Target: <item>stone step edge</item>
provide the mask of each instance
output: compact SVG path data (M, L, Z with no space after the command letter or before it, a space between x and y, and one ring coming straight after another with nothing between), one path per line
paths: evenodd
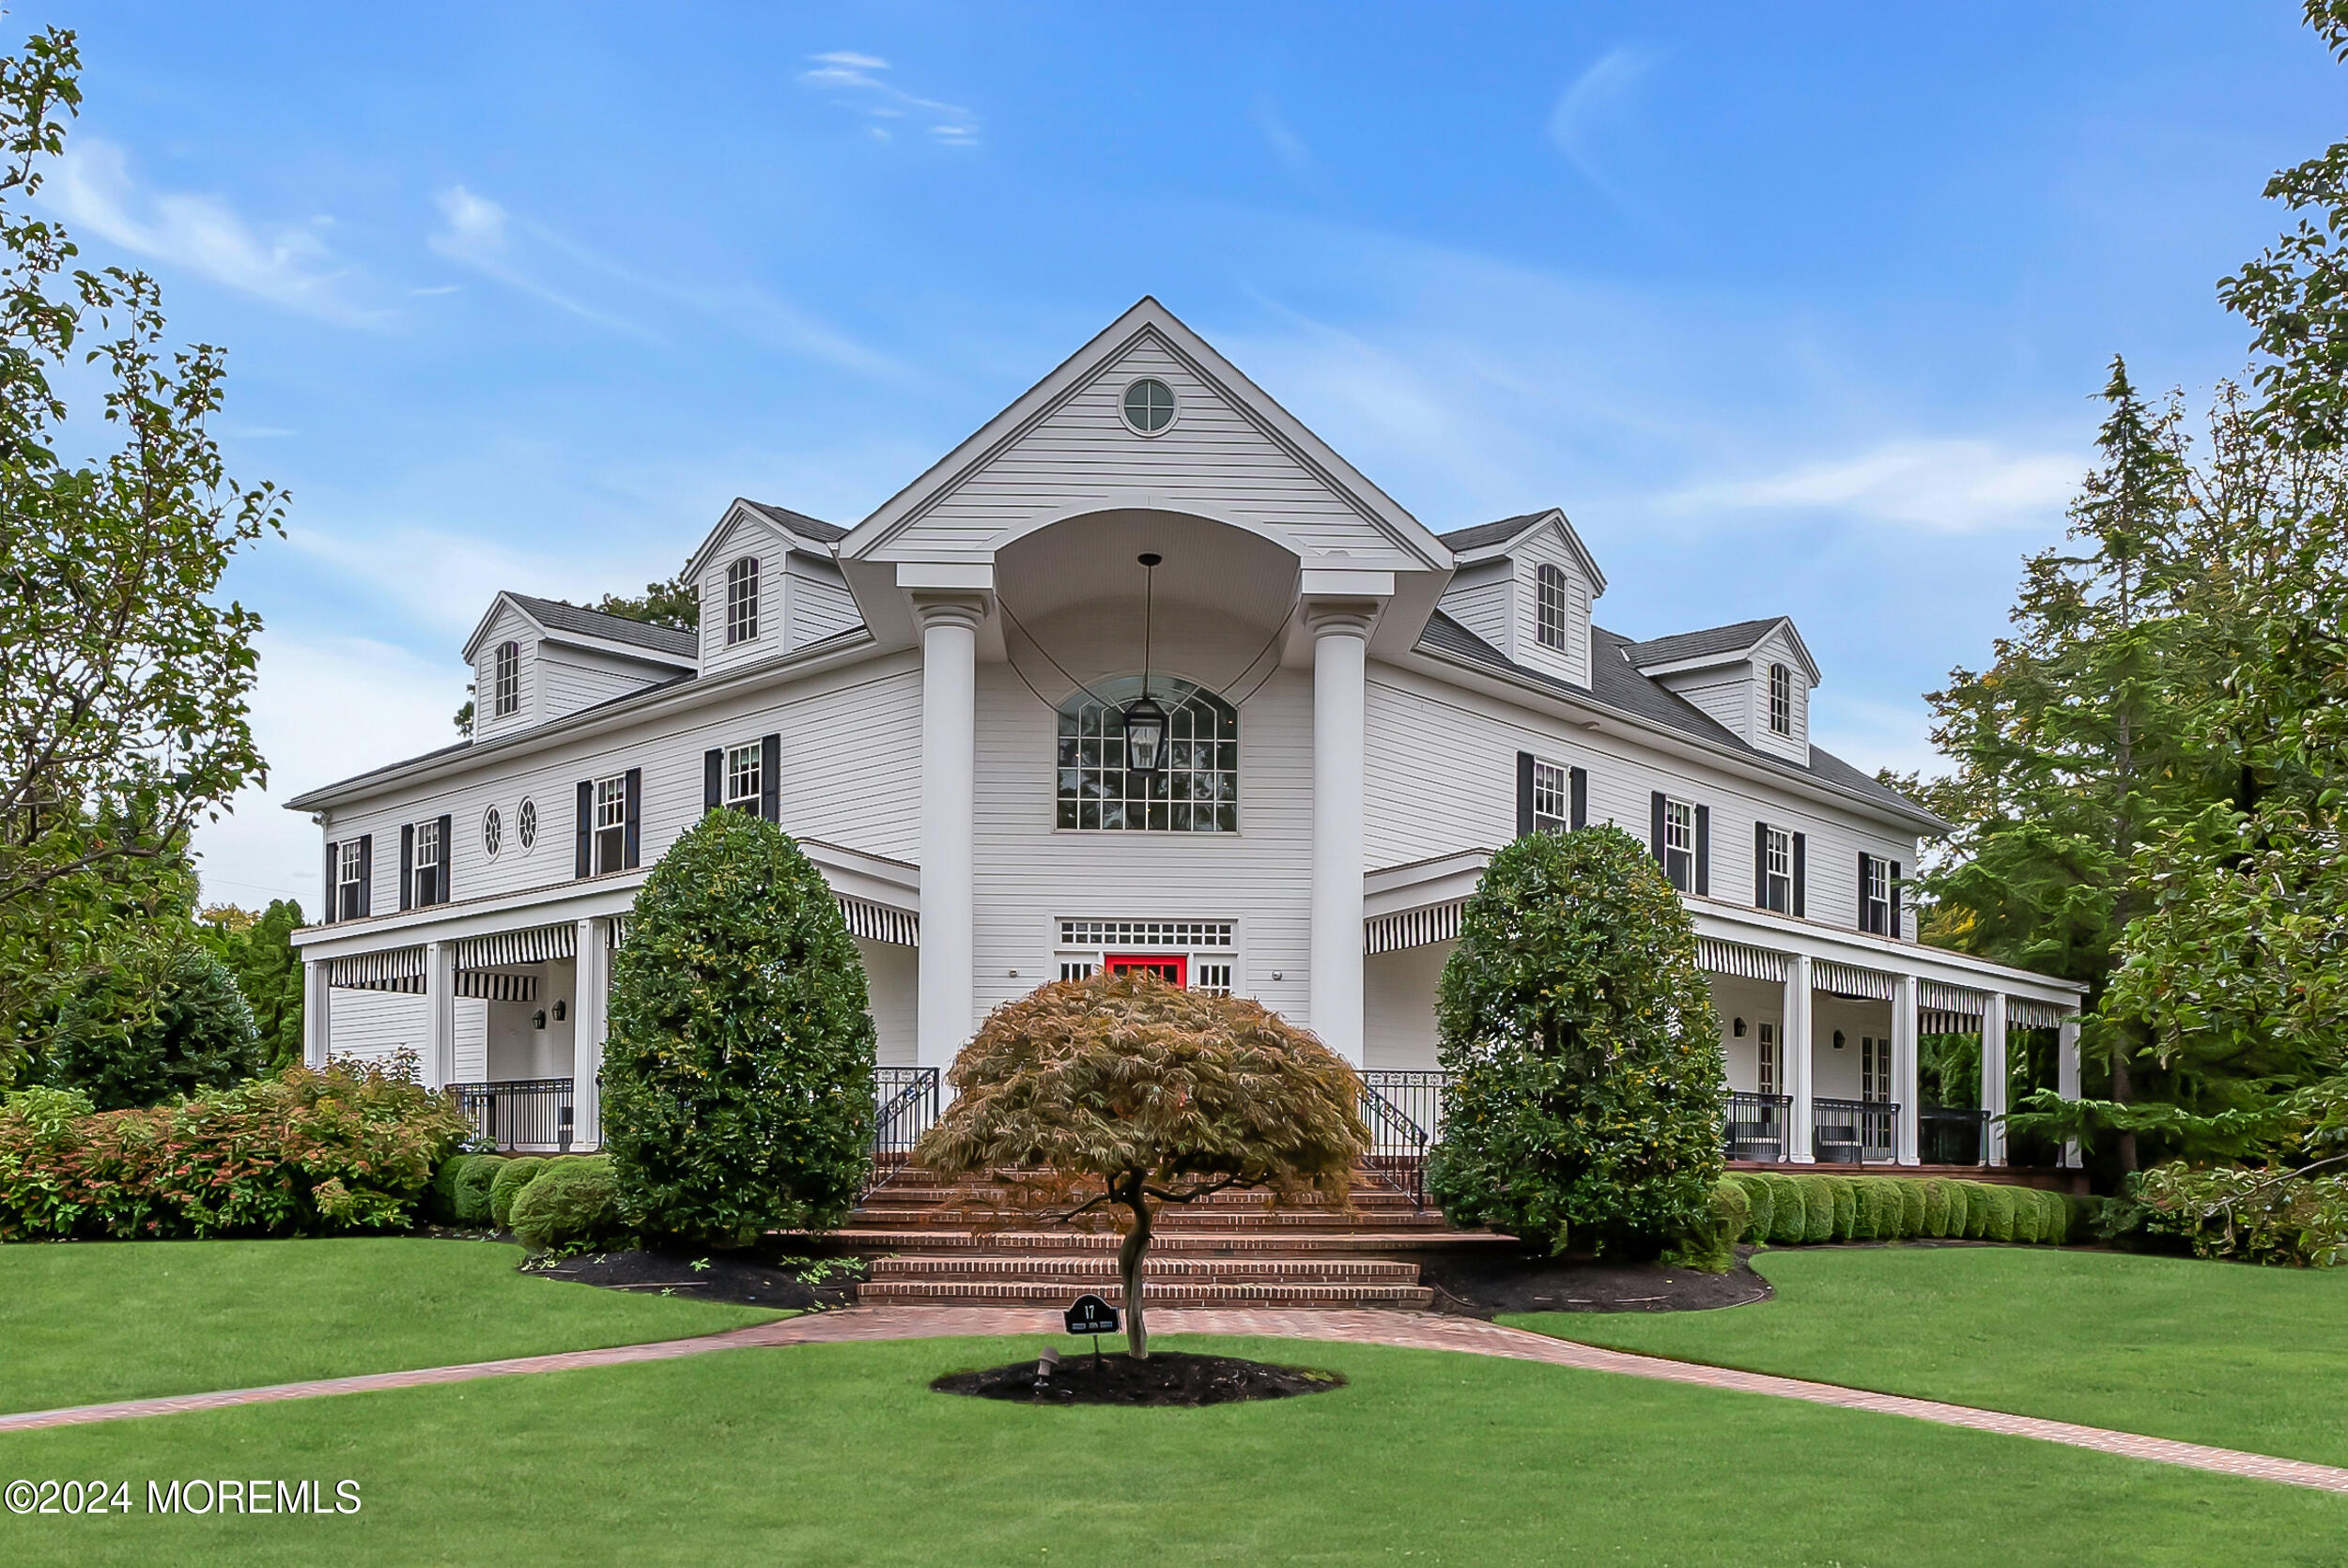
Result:
M1431 1305L1435 1295L1429 1287L1363 1285L1302 1286L1234 1284L1212 1285L1151 1286L1148 1303L1157 1307L1230 1305L1355 1306L1371 1304L1424 1307ZM996 1303L1066 1305L1066 1290L1021 1284L936 1284L907 1282L860 1286L857 1300L873 1304L893 1301ZM1121 1295L1113 1289L1098 1292L1114 1304L1121 1304Z
M1258 1283L1420 1283L1417 1264L1397 1260L1167 1258L1146 1259L1143 1271L1148 1280L1170 1279L1228 1280L1258 1279ZM918 1256L879 1259L874 1264L872 1278L941 1280L963 1278L1046 1279L1118 1279L1119 1260L1108 1256L1086 1257Z

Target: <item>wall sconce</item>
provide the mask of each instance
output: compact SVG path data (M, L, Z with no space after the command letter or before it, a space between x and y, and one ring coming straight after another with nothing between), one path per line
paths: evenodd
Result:
M563 1021L565 1017L565 1002L562 999L558 999L553 1003L552 1015L555 1021Z
M1832 1036L1832 1048L1838 1050L1845 1049L1845 1035L1841 1030L1835 1030Z
M533 1015L533 1029L542 1031L548 1027L548 1015L545 1009L539 1009Z
M1746 1022L1740 1016L1732 1020L1732 1028L1733 1038L1743 1038L1747 1030Z

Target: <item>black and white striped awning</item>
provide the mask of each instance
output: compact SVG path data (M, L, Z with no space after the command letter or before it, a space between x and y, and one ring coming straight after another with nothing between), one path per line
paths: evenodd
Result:
M1813 983L1815 988L1846 998L1888 1001L1893 999L1894 976L1887 973L1828 960L1815 960L1813 963Z
M328 983L333 987L419 993L425 990L426 957L425 947L416 945L346 956L328 961Z
M919 947L919 916L914 913L856 898L840 896L837 900L848 930L852 935L885 944L911 947Z
M569 922L460 939L456 945L456 961L460 971L509 968L576 957L577 925Z
M455 992L457 996L496 1002L534 1003L538 992L536 976L501 971L458 970L456 978Z
M1464 900L1455 900L1371 917L1365 921L1365 954L1373 956L1457 939L1460 935Z
M1782 984L1787 976L1788 961L1784 954L1711 937L1698 936L1699 965L1708 972L1743 978Z

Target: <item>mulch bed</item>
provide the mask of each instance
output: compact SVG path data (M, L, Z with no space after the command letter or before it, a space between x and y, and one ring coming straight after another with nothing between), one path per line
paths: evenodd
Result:
M1737 1265L1725 1273L1714 1274L1651 1262L1516 1254L1431 1255L1422 1263L1421 1283L1436 1289L1436 1311L1485 1318L1500 1314L1551 1311L1603 1313L1704 1310L1747 1304L1769 1299L1773 1293L1768 1282L1749 1268L1750 1249L1738 1248Z
M1285 1398L1342 1388L1346 1379L1334 1372L1271 1364L1218 1356L1159 1352L1138 1361L1120 1352L1095 1359L1090 1353L1072 1354L1059 1360L1048 1378L1039 1378L1036 1360L941 1376L929 1385L937 1391L1036 1404L1198 1407L1241 1401Z
M749 1251L688 1253L628 1251L581 1255L533 1270L549 1278L578 1282L638 1294L663 1295L781 1310L822 1310L851 1304L861 1268L843 1272L838 1260L825 1260L828 1268L811 1260Z

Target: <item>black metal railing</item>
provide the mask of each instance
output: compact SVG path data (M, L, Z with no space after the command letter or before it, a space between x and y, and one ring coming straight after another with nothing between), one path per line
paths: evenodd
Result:
M1919 1113L1920 1160L1926 1164L1975 1165L1982 1164L1986 1113L1979 1109L1939 1107L1923 1107Z
M1858 1163L1892 1161L1896 1156L1895 1143L1900 1108L1896 1102L1822 1098L1814 1099L1813 1153L1822 1162Z
M936 1119L939 1112L939 1070L935 1068L878 1067L875 1070L875 1119L873 1145L873 1185L908 1162L913 1146Z
M1736 1091L1729 1094L1724 1141L1726 1158L1734 1161L1784 1161L1792 1154L1787 1134L1790 1122L1791 1096Z
M567 1153L574 1137L573 1078L451 1084L447 1088L460 1114L471 1123L478 1134L493 1141L501 1150Z
M1359 1112L1372 1140L1365 1163L1369 1171L1412 1196L1414 1203L1424 1207L1427 1149L1440 1137L1444 1116L1444 1099L1452 1075L1441 1070L1370 1069L1360 1073L1363 1085Z

